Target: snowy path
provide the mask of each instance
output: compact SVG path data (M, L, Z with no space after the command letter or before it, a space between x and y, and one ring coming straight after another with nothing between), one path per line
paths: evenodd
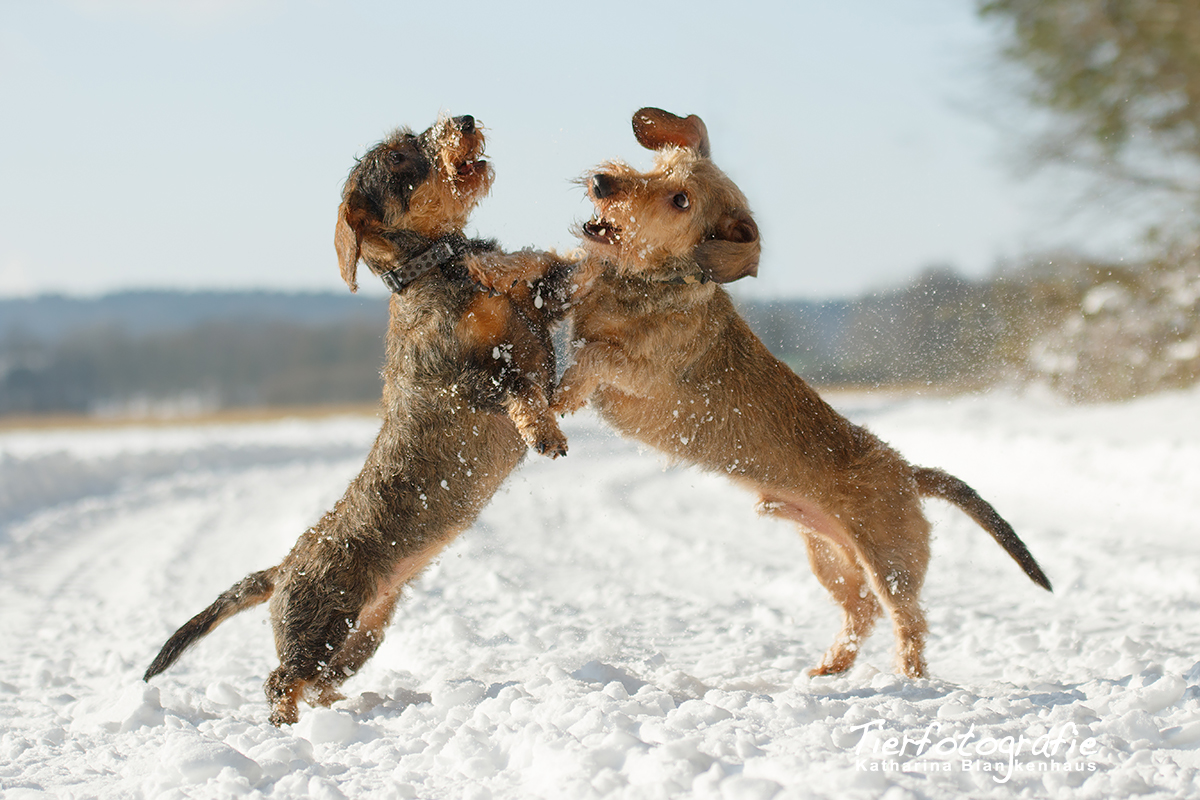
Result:
M0 434L0 791L7 800L39 797L722 798L1200 797L1200 392L1118 406L1077 408L1003 395L942 401L841 397L841 407L919 463L945 467L970 482L1012 522L1056 583L1054 596L1038 590L985 534L954 509L931 502L937 537L926 592L932 679L909 681L892 674L889 626L881 625L849 675L807 678L837 628L838 614L809 571L800 539L785 524L754 516L752 498L716 477L673 468L611 435L590 416L566 422L572 453L564 462L532 460L508 483L478 522L411 590L377 656L345 687L349 699L328 710L305 709L294 729L269 726L260 684L275 663L264 607L227 622L148 687L139 676L168 633L244 574L277 562L299 533L339 496L375 435L376 421L361 419Z

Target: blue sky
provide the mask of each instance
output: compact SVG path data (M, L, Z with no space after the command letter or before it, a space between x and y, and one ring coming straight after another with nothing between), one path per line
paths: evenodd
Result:
M356 156L396 126L424 128L442 111L473 114L486 125L498 182L468 231L498 239L507 247L572 247L571 225L589 214L580 189L570 180L612 156L645 166L651 157L634 143L628 119L643 104L704 117L716 160L747 194L765 239L759 277L737 285L744 297L835 297L900 283L931 264L951 264L973 276L1032 249L1103 238L1112 225L1070 218L1050 179L1020 180L1005 159L1011 145L987 118L1020 113L994 77L994 33L976 19L972 0L800 0L784 2L437 3L299 0L44 0L0 5L0 297L52 292L90 294L132 288L258 288L341 291L331 240L340 187Z

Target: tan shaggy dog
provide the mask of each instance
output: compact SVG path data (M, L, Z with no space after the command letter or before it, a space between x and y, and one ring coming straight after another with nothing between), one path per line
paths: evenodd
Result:
M498 253L494 242L468 239L461 232L473 207L490 189L494 172L483 158L484 136L472 117L443 118L420 135L402 129L369 151L355 166L345 184L335 232L335 243L343 278L353 288L360 258L393 289L384 371L383 425L362 469L335 507L303 535L279 565L247 576L171 636L144 675L147 681L170 666L186 648L230 616L269 599L279 665L265 683L272 724L296 722L298 700L326 705L340 698L335 689L376 651L403 587L472 521L531 446L552 457L566 453L566 442L546 404L556 368L547 326L561 311L568 265L544 254L521 254L556 273L514 286L507 294L487 294L471 278L463 262L471 255Z
M742 193L711 161L706 127L696 115L685 119L648 107L633 117L637 141L657 153L654 167L643 174L622 163L606 163L584 181L597 213L581 230L587 257L577 276L579 287L570 315L576 351L552 405L567 413L589 403L620 433L657 448L677 460L722 473L760 495L762 511L793 521L803 531L811 564L820 581L845 611L844 626L814 674L835 674L851 667L862 642L885 606L894 621L899 669L913 678L926 673L923 651L926 621L918 600L930 554L930 527L921 509L921 495L942 498L959 506L994 537L1038 585L1050 590L1049 581L1011 527L971 487L943 471L912 466L874 435L838 414L804 381L771 354L737 314L726 291L716 284L755 274L760 250L759 234Z

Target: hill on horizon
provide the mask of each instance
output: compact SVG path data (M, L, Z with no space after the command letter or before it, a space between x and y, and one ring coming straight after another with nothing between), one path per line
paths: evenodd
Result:
M260 323L285 322L314 327L349 321L387 322L387 296L341 292L293 292L262 290L229 291L129 290L94 297L76 297L52 294L23 298L0 299L0 343L20 335L47 343L56 343L66 336L84 329L117 328L134 337L157 333L178 331L216 320L235 320Z
M140 290L83 298L56 295L0 300L0 414L126 414L158 409L215 409L375 402L378 398L388 312L388 295L325 292ZM739 301L739 310L769 348L805 378L816 383L868 386L984 380L993 368L987 361L1005 331L995 304L986 302L988 288L948 272L932 272L902 289L850 299L818 301L794 299ZM560 360L569 356L560 342Z

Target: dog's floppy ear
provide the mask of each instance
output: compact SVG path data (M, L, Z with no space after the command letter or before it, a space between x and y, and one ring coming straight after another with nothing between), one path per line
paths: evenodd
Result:
M694 249L694 258L709 279L722 283L728 283L747 276L756 276L761 249L759 233L756 223L745 209L735 209L723 215L709 237Z
M683 118L658 108L646 107L635 113L632 121L635 137L642 146L651 150L658 150L668 146L675 146L694 150L707 159L710 155L710 146L706 126L699 116L693 115Z
M357 292L356 271L361 252L361 210L354 206L351 194L340 204L335 229L335 248L337 253L341 276L352 292Z

